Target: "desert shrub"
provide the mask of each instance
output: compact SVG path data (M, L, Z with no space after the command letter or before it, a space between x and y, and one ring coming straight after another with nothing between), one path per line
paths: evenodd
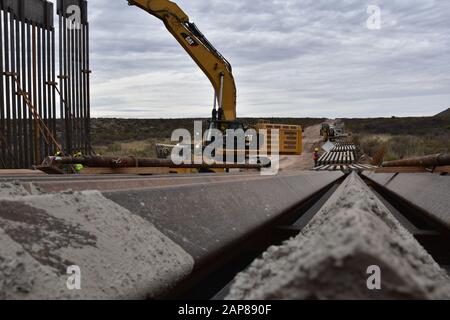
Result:
M354 144L360 146L361 142L361 135L359 134L356 134L352 135L352 140Z
M354 135L353 138L354 143L359 146L361 152L372 157L382 148L384 141L380 138L376 136L360 135ZM356 136L356 141L355 139Z
M107 146L106 151L108 153L119 153L122 149L122 147L120 143L116 142Z
M148 158L152 158L156 157L156 153L155 146L153 145L149 145L142 149L135 149L129 150L127 154L131 156L137 157Z
M419 138L408 136L395 136L389 140L388 145L388 152L391 157L399 158L403 158L409 155L422 153L422 146L420 142L419 143Z
M402 135L388 136L384 137L367 135L357 135L355 142L360 148L361 152L373 158L377 152L382 149L384 144L388 146L384 158L385 161L395 160L404 158L408 158L418 156L430 155L440 153L450 153L450 135L436 135L432 134L430 135L422 136Z
M365 152L372 157L373 157L378 150L382 147L382 141L378 138L373 138L371 139L367 139L364 144L363 147Z

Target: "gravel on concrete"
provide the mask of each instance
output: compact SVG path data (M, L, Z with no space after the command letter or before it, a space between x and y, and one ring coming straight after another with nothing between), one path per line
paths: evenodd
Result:
M450 299L450 279L407 230L405 230L356 173L352 173L344 182L303 231L296 237L279 246L270 248L245 271L239 274L234 281L227 299L418 299ZM378 266L381 270L381 290L368 290L367 282L371 275L367 272L369 266Z
M0 198L9 198L28 195L27 191L22 187L20 183L1 181L0 182Z
M93 191L35 195L30 195L14 183L2 183L0 190L0 299L133 299L156 298L166 293L181 280L191 273L194 263L194 259L180 247L156 229L153 225L106 198L99 192ZM67 268L73 265L79 266L81 270L81 290L68 290L66 283L71 275L67 274Z

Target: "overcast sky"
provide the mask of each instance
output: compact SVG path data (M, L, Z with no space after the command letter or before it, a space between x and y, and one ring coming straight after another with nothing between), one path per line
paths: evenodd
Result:
M232 64L238 90L238 117L367 117L380 116L433 115L450 106L450 0L261 0L177 0L178 4L214 45ZM190 117L209 117L214 93L209 81L179 45L165 29L161 21L136 7L129 7L126 0L90 0L90 4L93 116L139 118ZM369 30L367 26L369 4L381 7L381 30Z

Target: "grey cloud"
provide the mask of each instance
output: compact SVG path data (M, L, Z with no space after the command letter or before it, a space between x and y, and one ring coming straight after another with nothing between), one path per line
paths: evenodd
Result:
M366 0L243 0L239 1L221 0L178 0L177 2L219 50L232 63L238 88L238 114L244 116L376 116L432 114L450 106L450 0ZM128 7L126 0L113 1L96 0L90 2L91 38L93 78L93 111L96 116L106 115L144 117L207 117L210 113L213 91L206 78L166 30L161 21L135 7ZM368 4L379 4L382 9L382 30L371 31L366 28Z

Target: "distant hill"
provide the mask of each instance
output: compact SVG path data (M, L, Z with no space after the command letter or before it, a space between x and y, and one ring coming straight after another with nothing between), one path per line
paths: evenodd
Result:
M449 118L450 118L450 108L448 108L448 109L434 116L440 118L444 117Z
M446 116L442 112L440 116L428 117L388 118L353 119L344 119L344 121L348 130L354 133L365 134L381 134L422 136L428 135L437 136L445 134L450 134L450 116ZM445 113L449 112L448 109Z
M207 119L119 119L93 118L91 121L91 135L93 146L114 144L114 142L133 141L141 141L149 139L154 139L162 141L165 139L170 139L172 133L175 129L184 128L189 130L193 130L194 120L202 120L205 128L207 125ZM241 121L247 124L252 125L256 124L259 120L267 120L273 123L277 123L297 125L302 125L304 129L309 126L324 122L327 119L303 118L240 118Z

